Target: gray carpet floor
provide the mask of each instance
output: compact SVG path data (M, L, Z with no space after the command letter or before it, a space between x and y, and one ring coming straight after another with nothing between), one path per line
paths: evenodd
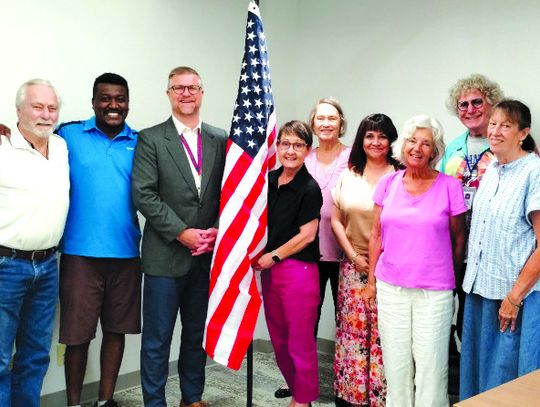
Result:
M212 407L241 407L246 406L246 379L247 375L245 359L240 371L230 370L218 364L213 363L207 366L206 384L203 399L208 401ZM254 352L253 383L253 407L284 407L288 405L290 399L274 399L274 391L283 384L283 379L275 363L273 353ZM333 355L323 353L319 353L319 373L320 395L318 400L313 403L313 407L326 406L334 406L333 381ZM139 407L143 405L140 385L133 388L117 392L114 397L121 407ZM166 389L167 403L169 407L179 407L180 399L179 381L177 375L169 378ZM457 396L450 396L451 405L457 401ZM82 407L92 407L94 402L84 403Z
M217 364L212 364L207 366L206 384L203 399L210 402L211 407L239 407L246 406L246 363L245 360L240 371L231 370ZM279 400L274 398L274 391L284 382L275 363L273 353L254 352L253 385L253 406L262 407L274 406L279 407L288 405L290 399ZM333 385L333 355L319 353L319 362L320 398L312 405L317 406L334 406ZM121 407L139 407L143 405L140 385L131 389L117 392L114 397ZM167 403L169 407L177 407L180 402L180 395L178 377L174 376L169 378L166 389ZM83 407L92 407L93 402L83 404Z

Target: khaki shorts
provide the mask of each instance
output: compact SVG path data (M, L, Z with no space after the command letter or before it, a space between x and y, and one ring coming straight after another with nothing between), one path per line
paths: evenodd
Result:
M141 332L141 271L139 258L120 259L116 258L96 258L62 254L60 262L60 335L59 342L68 345L79 345L89 342L95 337L98 319L100 320L103 332L127 334L136 334Z

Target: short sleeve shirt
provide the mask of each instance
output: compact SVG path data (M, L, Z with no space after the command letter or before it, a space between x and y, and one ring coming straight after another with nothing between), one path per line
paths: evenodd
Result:
M495 159L494 155L489 150L487 141L483 140L485 148L481 148L478 154L468 155L467 142L469 135L467 131L449 144L445 150L441 163L441 171L448 175L455 177L465 186L471 186L477 188L487 168Z
M370 185L364 176L355 172L351 169L347 169L341 175L335 187L332 191L334 204L339 210L347 238L357 253L364 255L368 255L368 245L373 223L373 202L372 198L374 190L374 186Z
M472 292L489 299L503 299L510 291L527 260L536 247L536 236L529 217L530 213L540 209L540 158L533 154L529 154L507 164L493 163L486 171L474 202L469 248L469 259L463 284L464 291L468 293ZM540 291L540 281L531 290Z
M331 191L334 188L339 177L347 168L351 147L345 147L331 165L325 168L317 161L317 148L312 149L307 156L305 160L305 165L309 172L318 183L323 197L323 204L321 208L321 218L319 226L319 243L322 261L339 261L342 256L342 251L334 236L331 226L331 217L333 202Z
M322 204L322 195L319 186L303 165L292 180L288 183L278 187L278 179L283 171L283 167L269 173L268 204L268 240L266 248L267 252L277 249L300 232L300 227L315 219L320 219L320 211ZM288 257L297 260L314 262L320 259L319 245L318 238L316 239L299 252Z
M68 143L71 187L70 192L70 205L61 247L62 251L67 254L91 257L114 258L130 258L139 256L139 244L141 235L135 209L131 197L131 176L134 154L137 141L137 133L126 124L122 132L110 140L97 126L95 116L87 120L67 123L58 126L57 133Z
M17 126L13 126L11 138L2 136L0 147L0 245L16 249L27 250L47 249L58 244L63 232L69 204L69 177L68 152L65 141L55 134L51 134L48 141L48 159L32 147L20 132Z
M467 211L461 185L455 178L439 173L430 188L425 192L417 196L410 195L403 186L403 177L406 172L402 170L382 177L375 189L373 199L376 204L382 207L381 216L381 253L376 268L375 274L377 278L390 284L402 287L438 290L449 290L455 287L452 246L449 219Z

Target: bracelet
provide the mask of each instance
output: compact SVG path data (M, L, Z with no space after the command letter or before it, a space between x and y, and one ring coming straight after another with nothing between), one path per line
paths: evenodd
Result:
M505 297L507 298L508 302L512 305L517 308L521 308L522 304L523 306L523 301L522 301L518 304L516 304L510 300L509 296Z
M357 252L353 252L353 255L351 259L352 264L354 265L356 264L355 261L358 255L358 253Z

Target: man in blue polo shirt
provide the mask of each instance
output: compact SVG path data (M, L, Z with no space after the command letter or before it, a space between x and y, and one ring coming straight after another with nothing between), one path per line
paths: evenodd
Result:
M69 212L63 237L62 254L60 264L60 342L66 344L65 373L68 406L79 406L84 378L90 341L94 338L98 319L100 319L103 335L101 347L101 374L97 406L116 407L116 402L112 399L124 349L125 334L140 334L140 294L141 278L139 256L140 229L131 198L131 171L137 135L125 122L129 109L129 93L127 81L121 76L106 72L94 81L92 104L95 116L85 121L70 122L60 125L56 132L68 143L71 187Z

